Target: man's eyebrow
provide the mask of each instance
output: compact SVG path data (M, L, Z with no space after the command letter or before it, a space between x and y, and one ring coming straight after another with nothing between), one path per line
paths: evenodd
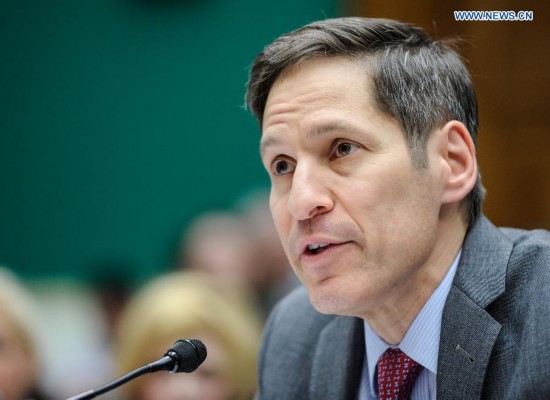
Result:
M307 139L311 139L336 131L341 131L356 132L359 130L352 125L343 121L329 121L331 122L322 123L312 126L306 134ZM266 136L263 136L260 142L260 155L264 155L267 148L278 144L281 142L279 138L267 134Z
M274 145L279 144L280 140L273 136L263 136L261 140L260 141L260 154L262 157L265 153L267 148Z
M313 126L307 133L307 138L314 138L318 136L336 131L353 131L357 130L352 126L344 121L330 121L330 122L318 124Z

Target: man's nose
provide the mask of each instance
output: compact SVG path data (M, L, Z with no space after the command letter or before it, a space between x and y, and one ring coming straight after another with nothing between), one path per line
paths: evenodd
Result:
M292 216L298 220L306 220L329 211L333 208L333 200L321 167L313 164L298 164L293 174L292 186L290 192L288 200L288 209Z

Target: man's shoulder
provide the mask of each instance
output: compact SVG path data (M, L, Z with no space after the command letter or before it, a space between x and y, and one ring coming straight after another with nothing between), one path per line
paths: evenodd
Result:
M465 268L471 273L481 265L497 264L498 268L491 268L493 272L497 272L503 268L509 269L517 265L535 267L545 265L550 268L550 232L542 229L531 230L503 227L497 228L485 217L481 215L466 237L463 248L463 256L466 264L471 264L471 268Z
M511 228L500 228L500 231L512 242L512 249L508 266L508 278L513 277L514 271L521 272L521 276L536 274L539 279L550 276L550 232L542 229L532 230L526 230Z
M547 379L550 375L546 373L547 355L550 350L550 322L548 310L550 299L550 232L542 230L525 230L506 228L500 228L501 232L511 241L512 247L506 268L505 291L498 299L486 309L502 326L495 344L490 368L487 373L487 382L498 382L500 377L509 377L498 385L488 383L485 390L494 392L498 398L504 398L504 392L511 398L548 398L550 387ZM531 368L532 374L522 374L527 368Z
M548 288L550 284L550 232L543 230L527 230L512 228L499 228L504 240L508 241L509 255L501 267L504 279L504 289L502 293L487 309L498 322L502 324L501 339L507 338L514 348L523 348L525 353L530 355L530 359L525 361L533 362L539 355L533 355L531 344L522 342L525 338L529 338L528 342L534 338L539 342L550 343L550 320L547 308L550 303L550 292ZM523 332L520 336L516 338L517 332ZM489 277L484 281L489 281ZM550 350L549 346L546 350Z
M500 230L506 237L512 241L514 249L514 251L531 251L534 249L541 251L550 251L550 232L542 229L528 230L513 228L502 227Z

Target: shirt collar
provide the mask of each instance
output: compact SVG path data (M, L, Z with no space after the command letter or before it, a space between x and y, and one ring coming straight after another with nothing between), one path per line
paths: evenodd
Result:
M411 358L420 364L426 369L435 374L437 373L437 367L443 309L454 278L461 254L460 250L442 281L420 311L406 333L401 343L397 346L391 346L374 332L366 322L364 323L365 331L365 344L368 372L371 392L376 387L374 383L376 367L379 358L389 347L398 347Z

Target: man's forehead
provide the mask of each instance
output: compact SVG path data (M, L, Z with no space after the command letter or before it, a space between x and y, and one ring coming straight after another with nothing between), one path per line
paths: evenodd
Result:
M297 109L314 111L323 106L325 102L337 103L339 97L342 101L353 95L357 100L366 98L370 103L374 89L372 80L367 72L364 64L355 59L343 57L316 57L290 67L276 79L271 87L266 100L261 126L262 132L271 125L279 123L282 116L291 114Z

